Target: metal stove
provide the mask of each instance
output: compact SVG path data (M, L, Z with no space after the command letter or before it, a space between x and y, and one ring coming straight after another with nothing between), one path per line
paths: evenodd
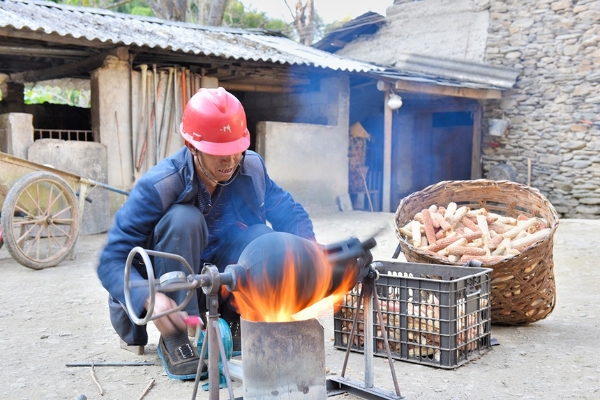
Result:
M243 399L322 399L342 393L351 393L366 399L402 399L395 374L387 337L384 337L395 392L387 392L373 386L373 324L369 322L374 304L384 334L381 314L373 284L378 275L369 250L377 244L373 238L363 242L355 238L330 245L323 246L289 234L272 233L253 241L242 254L237 264L227 266L222 273L214 265L206 264L200 274L195 274L185 259L177 255L138 248L131 249L125 268L125 296L127 309L135 324L142 325L168 314L182 310L192 298L195 290L201 288L207 296L208 320L205 339L199 352L200 360L192 398L196 398L205 353L208 345L208 374L209 396L211 400L219 399L220 372L218 359L227 360L219 324L218 294L223 286L230 292L242 291L246 288L264 285L265 270L272 284L283 278L277 270L289 253L277 249L291 248L295 259L295 275L304 283L303 290L297 292L299 311L306 306L306 291L312 290L322 266L313 254L325 255L325 260L332 265L331 290L335 289L344 275L350 272L354 283L360 281L363 289L359 298L359 308L364 301L365 351L365 382L347 379L345 374L355 327L351 333L340 377L326 379L323 329L316 319L290 322L260 322L260 318L250 314L241 316L242 362L240 375L239 365L232 362L222 362L230 399L236 399L233 393L231 379L241 380L243 385ZM136 317L131 304L131 290L134 284L130 280L131 265L135 256L141 256L147 269L150 305L148 310L152 310L157 292L167 293L182 290L187 292L185 300L174 309L154 315L149 311L144 318ZM155 280L150 256L171 258L179 261L188 272L172 272ZM352 327L357 326L358 312Z

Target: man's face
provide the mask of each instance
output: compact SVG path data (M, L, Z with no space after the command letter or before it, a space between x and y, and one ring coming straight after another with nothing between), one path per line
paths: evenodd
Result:
M207 173L216 181L223 182L229 180L232 176L242 157L242 153L238 153L233 155L221 156L216 156L198 152L199 160Z

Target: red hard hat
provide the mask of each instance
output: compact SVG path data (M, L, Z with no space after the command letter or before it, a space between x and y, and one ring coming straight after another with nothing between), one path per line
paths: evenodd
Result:
M248 149L250 142L250 137L248 132L245 112L242 105L238 99L221 87L214 89L202 88L190 99L184 110L180 128L180 132L184 139L201 152L212 155L230 155L240 153Z

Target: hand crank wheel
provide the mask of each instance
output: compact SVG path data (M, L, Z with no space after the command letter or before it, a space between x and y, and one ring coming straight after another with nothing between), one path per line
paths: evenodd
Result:
M3 238L9 252L14 259L24 266L34 269L41 269L56 266L67 257L77 241L79 233L80 217L77 198L70 186L58 175L45 171L31 173L18 180L7 193L3 206L0 220L2 227Z
M150 257L164 257L173 259L179 261L184 267L188 274L193 274L194 272L188 262L181 256L174 254L144 249L140 247L134 247L130 252L126 261L124 276L124 289L125 305L130 318L136 325L145 325L149 322L167 315L171 313L183 310L193 297L197 284L193 281L189 281L185 272L181 271L175 271L159 277L159 282L156 281L153 266ZM158 292L164 293L178 290L186 290L186 297L182 302L172 309L155 314L153 314L156 294ZM137 317L131 297L132 291L140 287L147 291L148 301L148 310L143 318ZM147 279L132 281L131 277L133 260L137 256L141 257L144 266L146 270Z

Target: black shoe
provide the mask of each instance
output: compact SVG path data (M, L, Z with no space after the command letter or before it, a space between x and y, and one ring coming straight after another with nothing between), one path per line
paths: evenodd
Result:
M235 308L231 303L225 302L222 306L220 310L221 318L226 322L230 329L232 337L232 350L233 356L237 356L241 354L241 333L240 316Z
M233 356L238 356L241 352L241 330L240 319L239 315L235 316L230 316L223 318L226 321L231 333L232 339L232 346Z
M232 330L233 348L233 352L236 353L241 353L241 327L240 322L236 322L231 324L230 327Z
M192 380L196 378L199 359L194 347L190 343L187 332L182 332L176 335L164 338L161 336L159 340L159 345L157 349L158 354L163 364L167 376L172 379L183 380Z

